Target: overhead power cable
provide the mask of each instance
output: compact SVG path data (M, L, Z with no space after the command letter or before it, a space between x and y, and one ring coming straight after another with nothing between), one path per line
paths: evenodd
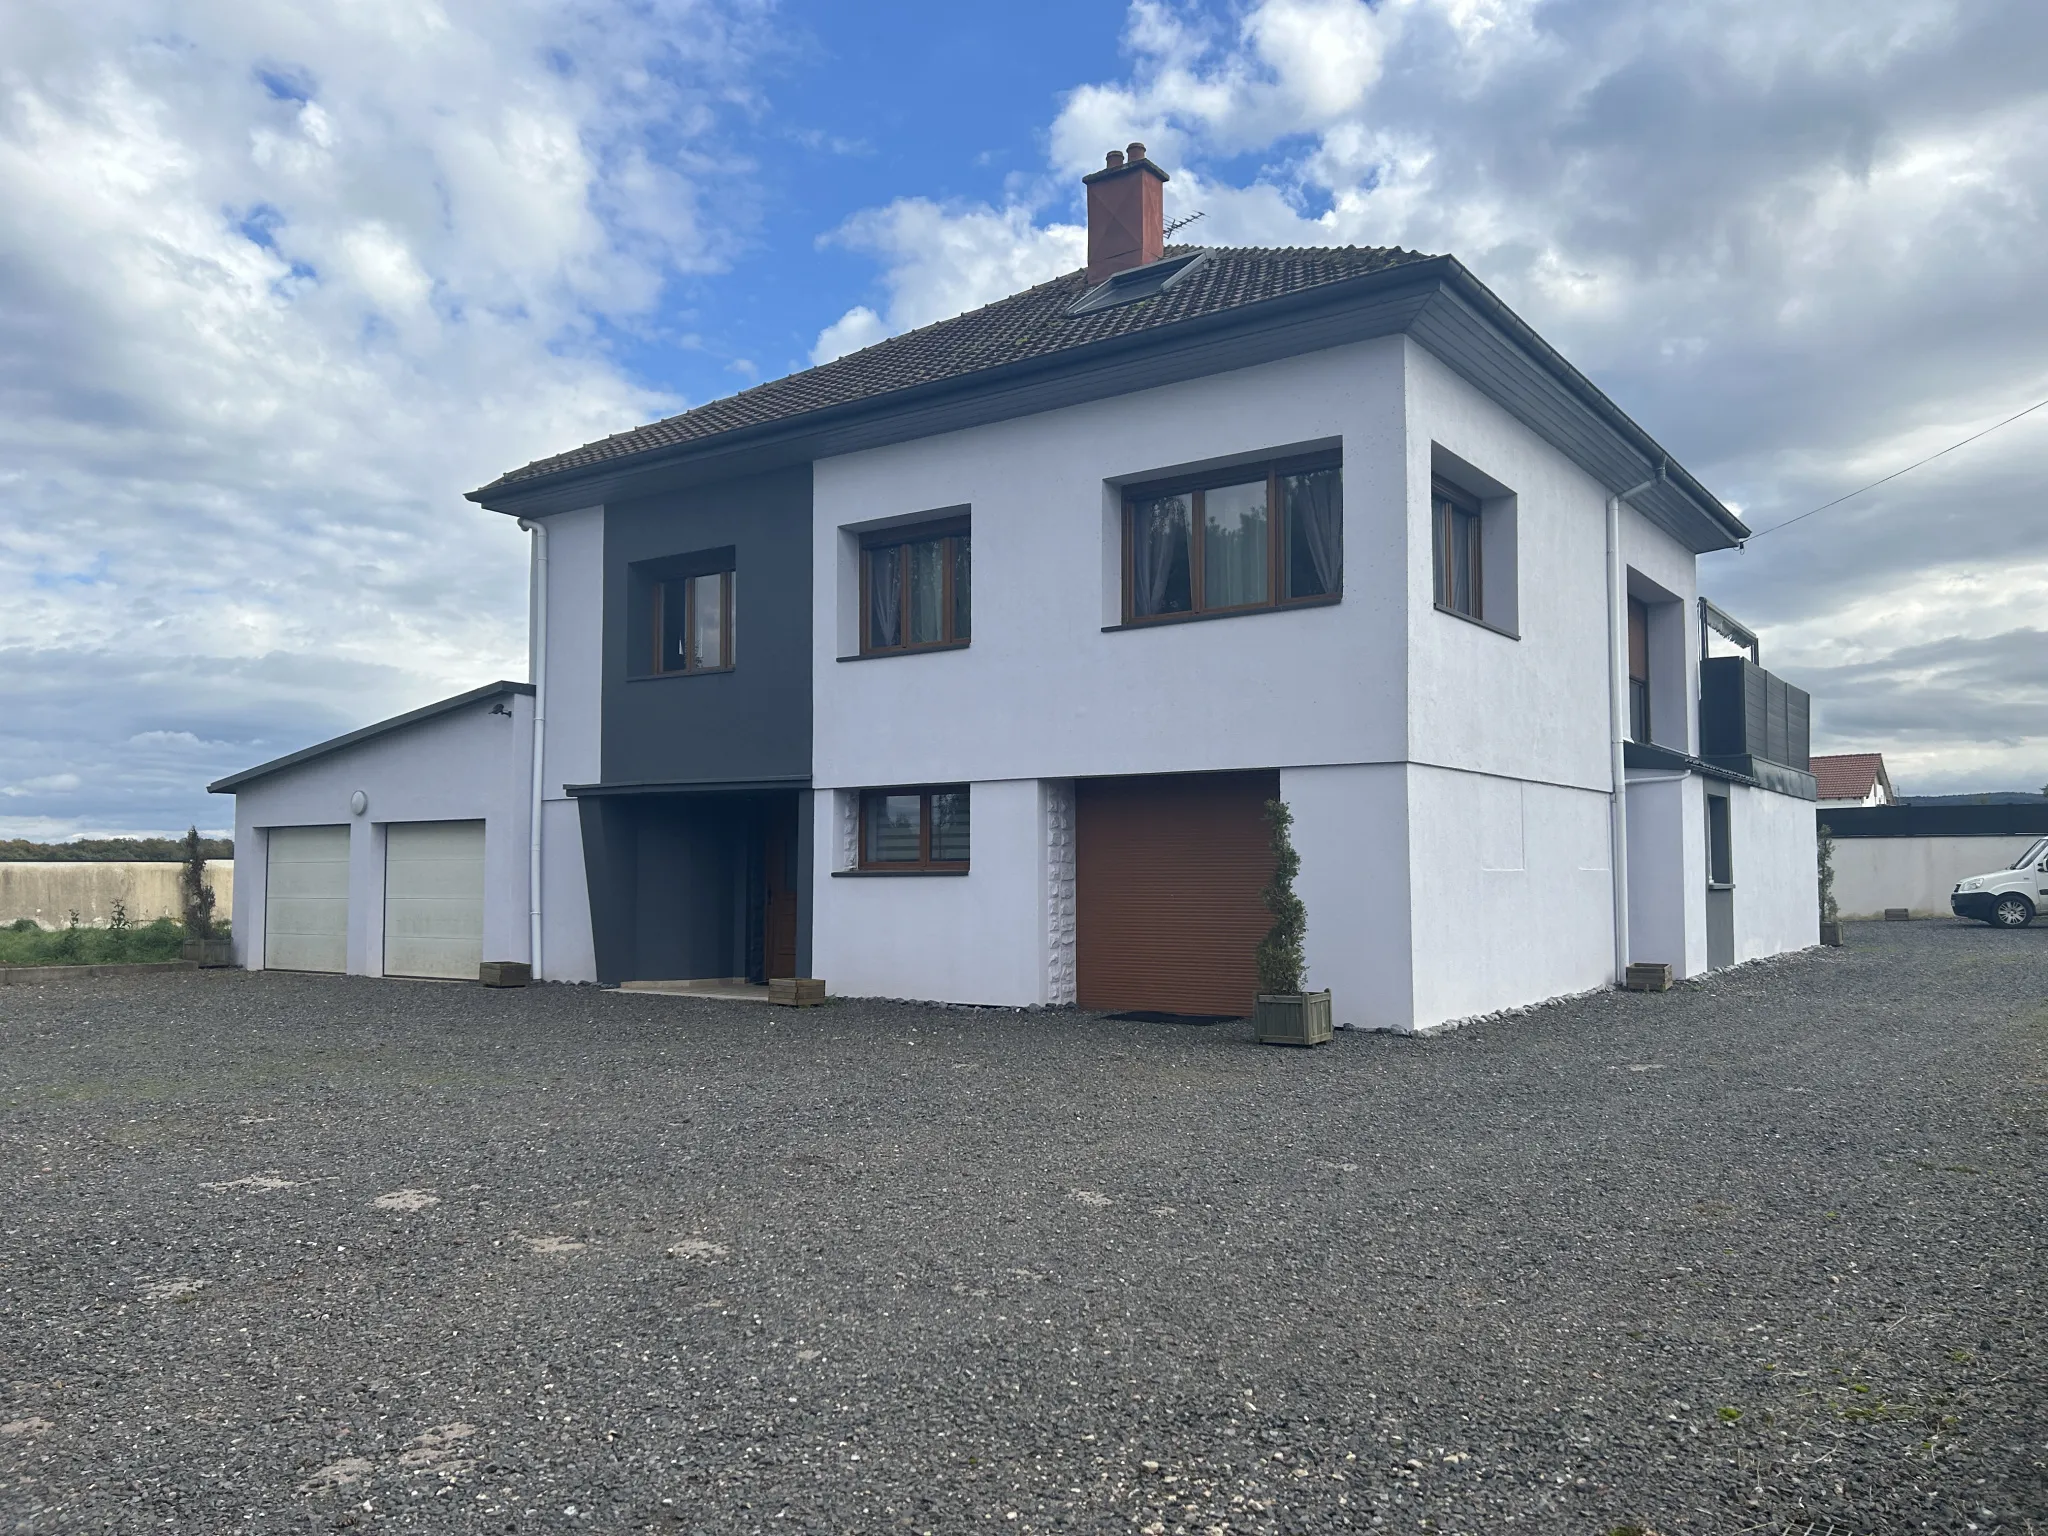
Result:
M1952 445L1820 506L1753 534L1748 542L1784 528L1843 503L1971 443L2048 405L2047 398Z

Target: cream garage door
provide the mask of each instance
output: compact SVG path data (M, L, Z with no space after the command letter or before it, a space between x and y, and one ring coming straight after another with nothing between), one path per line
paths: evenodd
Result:
M264 945L264 966L273 969L340 973L346 970L350 828L345 825L272 828L267 834Z
M391 976L477 980L482 956L484 889L484 821L395 823L387 827L385 879L384 974Z

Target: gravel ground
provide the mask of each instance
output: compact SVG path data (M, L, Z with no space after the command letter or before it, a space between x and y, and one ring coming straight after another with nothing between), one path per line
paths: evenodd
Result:
M841 1001L810 1013L548 986L523 992L276 974L196 973L0 991L0 1524L17 1531L149 1530L1207 1531L1658 1532L2048 1532L2039 1170L2048 1078L2048 925L2016 934L1945 922L1851 927L1849 947L1749 967L1657 996L1593 996L1427 1040L1347 1035L1314 1054L1256 1047L1245 1029Z

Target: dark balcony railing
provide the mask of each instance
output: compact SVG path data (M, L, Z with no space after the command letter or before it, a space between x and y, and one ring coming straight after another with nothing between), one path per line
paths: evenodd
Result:
M1780 776L1768 772L1770 767L1810 776L1810 695L1761 668L1746 657L1716 657L1700 663L1700 756L1707 761L1767 781Z

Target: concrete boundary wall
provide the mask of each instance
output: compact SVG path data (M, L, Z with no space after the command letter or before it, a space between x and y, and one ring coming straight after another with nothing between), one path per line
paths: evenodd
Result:
M28 917L47 930L67 926L70 912L76 909L82 926L106 927L116 901L123 903L129 923L139 925L167 916L178 919L182 914L179 881L182 865L168 862L0 861L0 926ZM231 860L218 860L207 863L207 883L214 893L216 920L226 923L232 910L234 865Z
M2007 868L2036 840L2031 835L1838 837L1834 841L1835 897L1842 919L1882 918L1888 908L1906 908L1916 917L1951 917L1950 894L1960 879Z

